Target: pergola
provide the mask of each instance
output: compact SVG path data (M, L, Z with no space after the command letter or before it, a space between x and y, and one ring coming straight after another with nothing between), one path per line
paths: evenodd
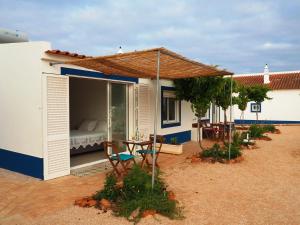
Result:
M146 50L103 56L88 58L65 62L66 64L70 64L102 72L108 76L113 74L123 76L139 78L143 78L156 79L155 111L154 118L154 146L156 146L157 125L158 103L159 81L160 78L174 80L174 79L198 77L211 76L218 76L233 75L233 73L225 70L221 70L215 67L206 65L202 63L189 59L169 50L165 48L155 48ZM154 184L155 164L155 150L153 154L152 179L152 188ZM231 133L231 126L230 131Z

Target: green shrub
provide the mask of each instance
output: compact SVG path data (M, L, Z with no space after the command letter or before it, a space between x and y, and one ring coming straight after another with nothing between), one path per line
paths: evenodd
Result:
M263 137L263 133L265 133L265 131L263 127L264 126L255 125L251 125L249 129L249 134L251 138L259 138Z
M120 216L125 216L128 220L133 211L139 208L139 215L132 220L137 223L141 218L142 214L145 210L156 210L156 212L160 214L168 217L172 219L177 218L181 218L181 212L177 205L177 201L168 199L168 193L166 190L166 186L163 181L159 176L159 171L155 177L154 187L152 190L152 176L138 166L134 165L130 172L124 177L123 182L123 187L116 187L116 179L113 175L107 176L105 184L104 189L98 192L93 197L98 200L105 198L110 200L115 203L115 215Z
M173 137L170 139L170 143L174 145L177 145L178 144L177 137Z
M276 131L276 127L275 126L270 124L271 125L265 125L263 126L264 132L270 132L274 133Z
M219 144L215 144L210 148L205 150L200 153L200 156L204 158L213 158L213 160L221 162L223 162L223 160L229 159L229 155L230 155L230 159L234 159L242 155L241 150L240 152L239 136L236 136L231 145L230 152L229 154L229 144L227 143L225 143L225 145L222 149Z
M251 125L249 129L249 133L251 138L260 138L264 136L263 134L267 132L272 132L273 134L276 130L276 129L274 125Z
M106 179L105 184L103 190L96 192L96 194L92 197L96 200L101 200L102 198L107 199L111 201L116 201L119 195L119 191L116 187L117 180L115 176L112 174L111 174L106 177Z

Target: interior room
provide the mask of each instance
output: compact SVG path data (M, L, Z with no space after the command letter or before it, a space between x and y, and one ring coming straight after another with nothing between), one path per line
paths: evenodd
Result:
M69 83L70 91L69 89L70 97L70 153L71 161L70 159L71 168L93 163L105 159L103 147L103 142L108 139L107 116L108 107L107 94L107 81L93 79L70 77Z

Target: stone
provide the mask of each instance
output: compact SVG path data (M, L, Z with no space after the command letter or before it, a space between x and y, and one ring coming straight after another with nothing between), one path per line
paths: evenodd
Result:
M105 199L101 199L100 204L103 210L106 210L111 208L111 202L109 200Z
M139 216L140 211L140 207L139 207L133 211L129 217L129 220L133 220Z
M200 162L202 160L200 158L194 155L193 155L191 160L191 164L192 163Z
M168 198L169 200L173 200L173 202L176 198L176 197L173 191L168 191Z
M145 210L142 214L142 216L143 218L151 215L152 216L156 214L156 210Z

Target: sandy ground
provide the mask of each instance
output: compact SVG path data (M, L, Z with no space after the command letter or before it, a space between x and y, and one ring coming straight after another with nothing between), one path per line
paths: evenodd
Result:
M178 157L162 154L160 163L164 172L164 177L168 185L175 193L178 200L184 207L183 211L185 218L181 220L170 220L159 215L143 219L139 224L296 224L300 224L300 126L279 127L282 134L268 135L274 140L270 141L257 141L259 149L251 150L244 150L244 162L236 164L217 164L199 163L191 164L185 157L199 150L195 143L188 143L184 149L185 153ZM68 198L69 204L54 211L44 211L43 215L39 214L31 216L19 213L17 208L9 213L5 212L5 207L0 208L0 224L56 224L60 225L73 224L131 224L123 218L113 217L110 212L104 213L92 208L88 209L71 206L71 197ZM95 178L85 178L86 188L90 187ZM55 187L59 188L56 183L48 193L56 193ZM36 182L24 178L24 183L32 183ZM74 179L67 182L72 186L71 181L79 183ZM18 187L14 187L11 193L7 190L8 196ZM0 175L0 184L3 179ZM43 210L36 207L37 211ZM3 189L0 195L5 193ZM89 188L90 192L94 189ZM23 195L18 197L22 199Z

